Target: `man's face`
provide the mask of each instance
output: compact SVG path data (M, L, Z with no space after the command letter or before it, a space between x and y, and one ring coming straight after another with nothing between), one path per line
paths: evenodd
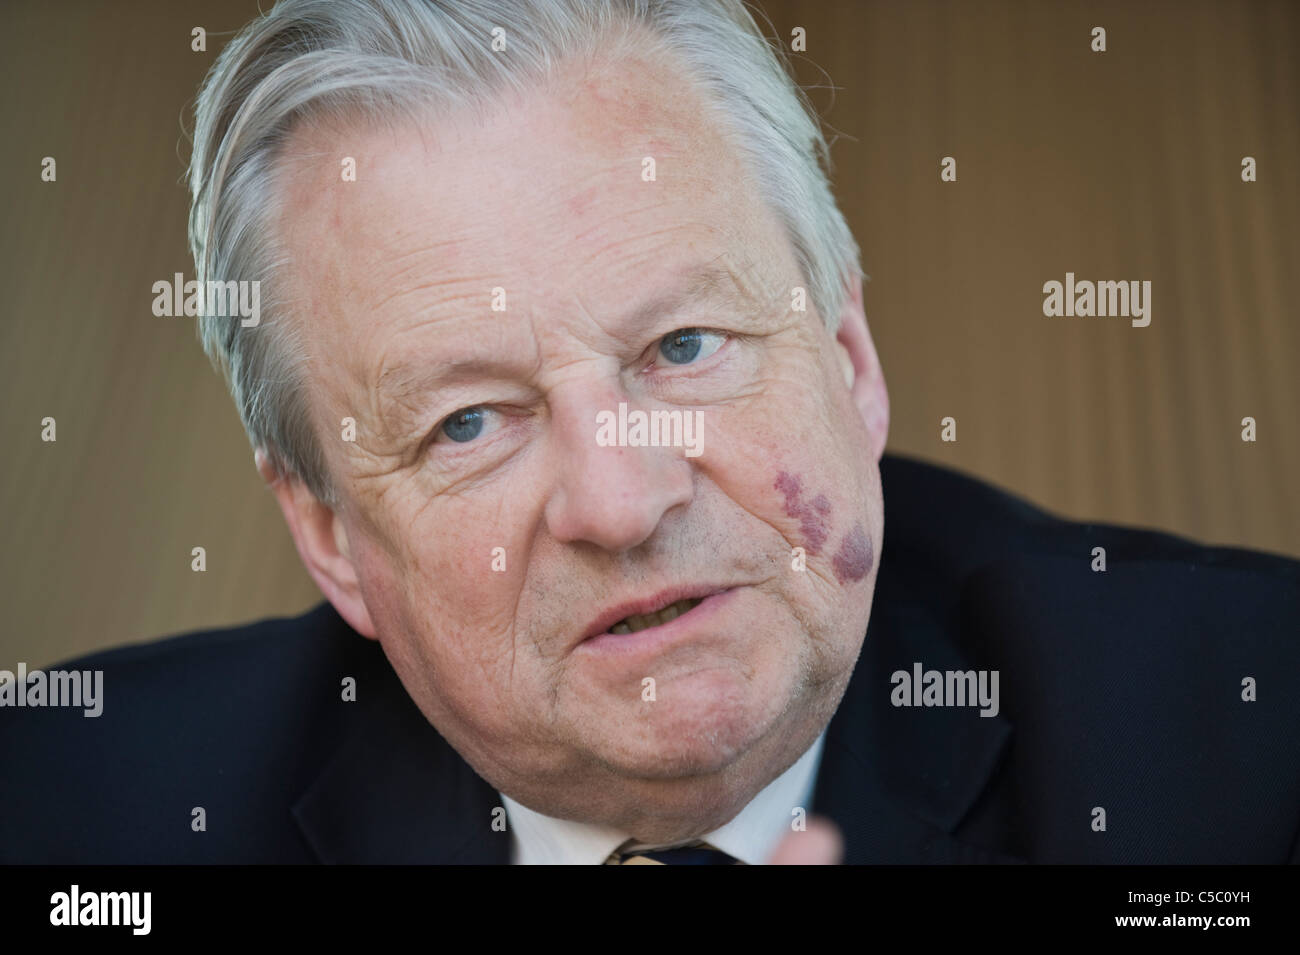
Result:
M540 812L613 824L646 838L692 836L721 824L812 744L846 688L869 615L884 522L877 461L882 441L845 383L834 336L813 307L796 311L792 289L804 285L786 234L700 102L673 67L625 60L499 104L491 113L380 127L338 122L301 128L290 143L279 228L293 262L289 281L301 324L314 424L343 503L328 520L339 553L321 585L355 628L377 639L421 711L488 782ZM622 404L631 412L680 411L702 422L700 454L683 447L613 446L598 440L598 415ZM673 621L635 631L611 619L683 599L692 608ZM356 182L339 176L343 156L356 159ZM344 417L356 419L355 441L340 438Z

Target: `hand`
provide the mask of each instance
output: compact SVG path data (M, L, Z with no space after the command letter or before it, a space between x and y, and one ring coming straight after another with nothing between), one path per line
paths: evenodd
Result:
M781 841L767 863L773 865L840 865L843 858L843 842L838 828L826 818L816 816L808 818L806 831L791 831Z

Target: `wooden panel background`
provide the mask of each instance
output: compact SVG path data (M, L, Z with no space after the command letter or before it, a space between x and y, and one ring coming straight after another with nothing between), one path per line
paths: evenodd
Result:
M1300 121L1300 5L1292 2L802 2L767 0L761 5L779 37L804 26L809 44L796 69L835 132L836 187L864 253L868 315L891 388L891 448L978 474L1067 516L1159 527L1211 542L1300 554L1297 312ZM224 37L257 11L253 0L91 4L9 0L0 13L0 185L5 223L0 235L0 433L3 437L0 667L43 664L96 647L304 609L317 600L270 495L260 486L233 406L195 341L192 320L153 317L151 283L193 269L186 255L183 116ZM1087 279L1144 279L1153 282L1151 327L1138 330L1117 319L1045 319L1041 284L1070 272ZM190 52L190 27L209 30L209 52ZM958 442L939 441L940 418L958 418ZM939 182L943 155L957 157L958 182ZM40 182L40 159L57 157L58 183ZM1258 159L1259 182L1240 181L1242 156ZM207 573L190 571L190 548L207 547ZM1242 443L1239 420L1257 418L1259 442ZM58 442L40 442L40 420L57 418ZM1090 29L1107 28L1108 52L1090 51Z

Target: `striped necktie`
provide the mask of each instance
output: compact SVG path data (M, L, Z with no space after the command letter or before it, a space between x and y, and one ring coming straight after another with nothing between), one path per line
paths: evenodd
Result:
M617 848L605 861L604 865L739 865L744 864L732 856L703 842L697 841L683 846L666 849L630 849L636 842L630 841Z

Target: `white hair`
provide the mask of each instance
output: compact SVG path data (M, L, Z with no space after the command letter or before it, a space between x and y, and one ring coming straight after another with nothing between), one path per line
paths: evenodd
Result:
M304 403L302 351L288 316L294 304L277 295L274 277L286 261L267 221L275 207L277 159L293 128L306 118L345 112L389 118L428 106L490 105L494 95L534 87L571 59L618 51L649 31L685 68L730 128L726 130L760 193L786 229L814 307L833 330L838 323L847 281L861 277L858 248L828 186L829 150L815 113L786 70L783 51L767 41L741 0L284 0L246 26L219 55L197 98L189 179L192 196L188 235L199 281L258 280L262 285L261 324L247 327L225 315L204 314L198 322L204 350L225 376L253 447L263 449L276 473L297 475L323 502L338 502ZM491 49L495 28L505 30L506 51Z

